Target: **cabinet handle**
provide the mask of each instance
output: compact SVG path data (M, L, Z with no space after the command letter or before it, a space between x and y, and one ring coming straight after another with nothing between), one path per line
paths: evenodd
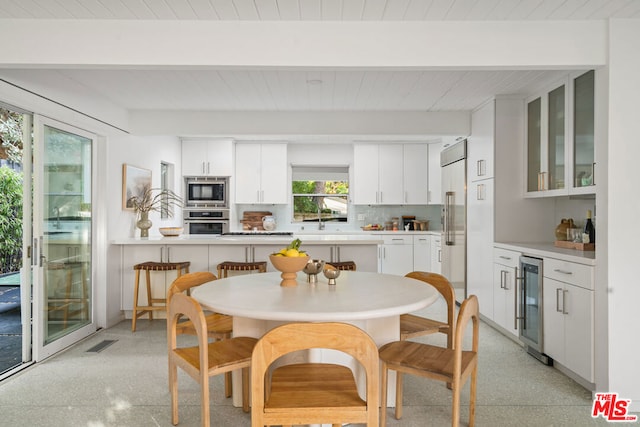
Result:
M332 262L336 261L334 259L334 247L330 247L330 261ZM379 255L380 257L380 254Z
M562 312L564 314L569 314L567 310L566 309L566 301L567 297L566 297L569 291L567 290L563 290L563 295Z
M592 177L591 184L593 187L596 183L595 182L595 168L596 162L593 162L592 165L592 169L591 175Z
M501 270L500 273L500 288L502 289L506 289L505 284L505 273L507 273L503 270Z
M477 200L481 201L484 200L485 200L485 184L478 184L477 187Z
M169 262L171 262L170 259L170 252L171 248L169 246L167 249L167 262L171 263Z
M441 259L441 249L438 249L438 262L439 262L443 261Z
M427 201L429 204L432 200L431 194L431 190L428 190L427 193Z
M514 330L518 330L518 318L519 320L518 311L518 288L516 284L518 275L517 268L514 268L514 287L513 285L514 293Z
M574 274L570 271L568 271L560 269L554 269L554 273L555 272L567 275L571 275Z
M513 258L505 256L504 255L500 255L499 258L507 260L511 260Z
M556 288L556 311L562 313L564 310L564 300L563 303L563 309L560 309L560 296L562 289L563 288Z
M482 176L486 175L486 161L484 160L478 160L477 163L477 176Z
M380 194L380 198L379 203L383 203L383 192L381 191L378 193Z
M337 257L337 262L340 262L341 260L340 247L338 247L340 246L336 247Z
M164 262L164 249L162 246L160 249L160 262Z

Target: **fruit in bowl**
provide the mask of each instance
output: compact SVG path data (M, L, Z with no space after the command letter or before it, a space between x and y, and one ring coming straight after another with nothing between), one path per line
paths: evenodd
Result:
M301 240L296 239L286 247L277 252L270 255L270 260L275 269L281 272L281 278L283 279L280 284L282 286L297 286L297 280L296 282L297 273L303 269L309 260L309 256L304 251L300 251Z

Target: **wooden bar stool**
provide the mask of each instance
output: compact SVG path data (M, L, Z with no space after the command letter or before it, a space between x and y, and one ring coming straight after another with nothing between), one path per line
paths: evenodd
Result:
M326 264L332 265L334 267L339 270L348 271L356 271L356 263L353 261L345 261L341 262L327 262Z
M87 262L66 262L51 262L47 264L47 268L48 272L55 271L63 271L65 280L64 292L47 298L48 312L62 312L63 327L66 328L70 319L74 321L84 321L89 319L89 296L87 274ZM80 271L80 282L78 286L74 286L74 271Z
M228 271L256 271L260 273L266 273L267 265L266 261L250 262L241 262L225 261L217 265L218 278L224 278L228 277Z
M150 271L171 271L176 270L178 278L184 273L189 273L190 262L146 262L134 265L135 275L135 280L132 322L132 332L136 332L136 322L138 318L147 313L149 314L149 319L153 321L153 311L159 310L166 311L166 295L161 298L153 298L151 291L151 284ZM140 274L141 271L145 271L146 277L147 305L138 305Z

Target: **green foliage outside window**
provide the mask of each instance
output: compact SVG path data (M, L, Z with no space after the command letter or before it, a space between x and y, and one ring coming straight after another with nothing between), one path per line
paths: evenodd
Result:
M22 259L22 219L23 197L22 178L20 174L7 167L0 167L0 193L2 196L0 199L0 237L0 273L16 272L20 270Z

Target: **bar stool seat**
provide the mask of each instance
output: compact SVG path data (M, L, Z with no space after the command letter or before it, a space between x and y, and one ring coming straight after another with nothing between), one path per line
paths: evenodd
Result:
M353 261L345 261L341 262L327 262L326 264L332 265L334 267L338 270L349 271L356 271L356 263Z
M136 332L136 323L138 318L148 313L150 320L153 320L153 311L159 310L166 311L166 295L163 295L163 298L153 298L151 291L151 282L150 271L177 271L178 278L183 274L189 273L190 261L180 262L157 262L149 261L134 265L135 275L134 297L132 319L132 332ZM145 270L146 279L147 301L147 305L139 305L139 292L140 272Z
M267 265L266 261L248 262L243 262L225 261L217 265L218 278L224 278L228 277L228 271L256 271L260 273L266 273Z

